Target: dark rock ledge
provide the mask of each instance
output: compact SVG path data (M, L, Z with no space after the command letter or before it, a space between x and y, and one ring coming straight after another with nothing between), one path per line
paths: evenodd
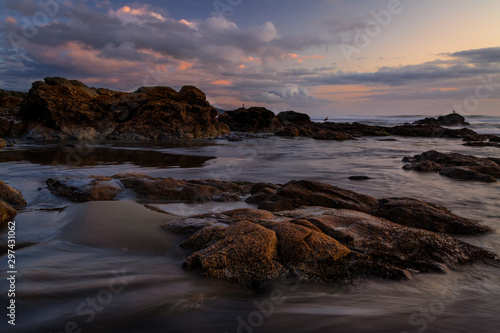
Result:
M211 213L168 221L162 228L187 237L181 246L192 251L182 264L185 269L199 271L203 276L232 281L253 288L279 278L296 278L302 281L344 283L367 277L394 279L409 279L415 273L444 273L460 265L498 261L496 254L456 239L446 234L479 234L493 230L475 221L457 216L443 207L411 198L395 198L379 199L323 183L307 181L292 181L283 185L260 183L256 184L211 180L180 180L172 178L155 178L138 174L121 174L111 177L94 177L90 179L68 179L47 181L53 193L67 196L75 200L101 200L104 196L97 193L108 193L113 190L127 188L145 199L188 202L207 201L238 201L247 196L247 202L255 203L259 209L241 209L219 213Z
M438 172L442 175L451 178L456 179L478 181L491 183L497 181L500 177L500 166L498 158L480 158L468 155L464 155L457 153L441 153L433 150L411 157L405 157L402 161L408 163L403 168L407 170L414 170L420 172Z

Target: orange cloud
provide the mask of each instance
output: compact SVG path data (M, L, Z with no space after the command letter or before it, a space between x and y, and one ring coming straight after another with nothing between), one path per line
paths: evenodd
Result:
M231 85L232 83L231 81L225 80L218 80L211 82L211 84L216 85Z
M247 67L243 64L238 67L238 68L243 69Z
M5 18L5 22L8 23L16 24L17 22L17 20L13 17L9 16Z
M185 61L182 61L178 68L180 70L184 70L189 69L193 67L193 64L190 63Z
M297 60L299 64L304 62L304 60L310 59L321 60L325 58L325 56L318 55L308 56L301 56L297 54L291 53L287 53L289 54L283 54L281 57L281 59L290 59Z

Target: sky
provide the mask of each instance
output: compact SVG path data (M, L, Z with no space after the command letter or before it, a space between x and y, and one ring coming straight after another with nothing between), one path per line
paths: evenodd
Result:
M440 115L456 111L465 115L500 115L500 0L184 0L180 1L152 0L137 2L121 0L3 0L0 5L0 89L27 91L33 82L48 76L58 76L79 80L91 86L131 92L142 86L169 86L178 90L185 85L194 85L203 90L212 105L224 109L233 109L243 106L264 106L276 112L292 110L320 116Z

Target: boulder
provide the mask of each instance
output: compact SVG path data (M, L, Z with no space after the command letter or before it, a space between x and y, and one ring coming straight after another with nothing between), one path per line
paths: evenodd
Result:
M456 179L480 181L485 182L494 182L500 178L500 165L490 158L480 158L469 155L464 155L457 153L441 153L433 150L411 157L407 157L403 158L403 162L409 163L402 167L407 170L413 170L421 172L439 172L441 175Z
M281 127L281 123L277 116L271 111L265 108L259 107L253 107L248 109L242 108L232 111L228 111L219 115L218 120L228 125L231 131L235 131L257 133L274 133Z
M20 115L20 110L22 102L26 95L26 93L22 92L8 91L0 89L0 137L17 137L21 135L26 129L26 124L21 120Z
M51 193L68 198L72 201L80 202L95 201L102 201L113 200L122 191L122 187L114 179L107 177L94 176L88 179L73 179L69 178L61 179L48 179L46 182Z
M119 179L126 188L130 189L144 197L150 199L175 201L198 202L214 201L219 202L232 202L241 200L241 196L247 194L253 184L248 183L214 180L192 180L186 181L173 178L156 178L138 174L132 174L120 174L113 177Z
M500 260L495 254L451 237L428 231L407 227L358 211L317 207L306 207L298 209L273 213L257 210L243 209L216 214L206 214L168 222L163 229L190 235L180 246L194 251L184 260L183 267L188 270L198 270L203 276L236 282L253 289L278 278L293 278L300 281L343 283L370 276L391 279L407 279L416 273L444 273L455 266L480 262L489 263Z
M471 125L467 122L466 122L464 117L457 113L454 113L443 116L439 116L436 120L436 118L429 117L422 120L418 120L412 124L419 125L430 125L453 126L469 126Z
M278 189L276 192L263 201L258 205L259 209L263 209L271 211L290 210L303 206L318 206L342 209L350 209L365 212L370 212L377 203L377 199L372 197L323 183L308 181L291 181Z
M27 203L20 191L6 184L2 181L0 179L0 200L1 200L10 205L13 207L18 208L25 206L26 206Z
M219 135L229 133L227 126L218 122L216 118L219 112L206 101L206 95L194 86L183 87L179 93L169 87L143 87L131 93L118 92L106 89L90 88L79 81L60 78L45 78L44 82L35 82L22 103L20 113L22 120L29 124L28 138L41 139L67 139L90 140L112 139L131 140L155 140L215 137Z
M7 145L7 143L2 139L0 139L0 149L2 149L6 147Z
M15 209L8 204L0 200L0 225L7 222L13 221L13 219L16 215L17 213Z
M460 217L452 213L444 207L434 204L427 203L413 198L391 198L380 200L376 208L372 211L372 215L378 216L395 223L409 227L444 233L461 234L479 234L493 231L490 227L482 225L476 221Z

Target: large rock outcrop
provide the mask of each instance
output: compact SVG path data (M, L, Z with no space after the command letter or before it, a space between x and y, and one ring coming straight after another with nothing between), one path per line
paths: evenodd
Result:
M313 281L341 283L368 276L393 279L409 279L413 273L442 273L457 265L495 261L499 258L493 253L445 235L403 226L369 214L351 210L311 207L273 213L250 209L243 209L216 214L207 214L171 221L164 225L164 229L174 232L187 234L188 238L181 246L195 251L184 262L183 267L188 270L198 270L204 276L237 282L249 287L256 287L266 282L281 278L293 278L303 281Z
M253 107L248 109L242 108L232 111L228 111L218 116L218 120L228 125L231 131L258 133L274 133L281 127L281 123L277 116L271 111L265 108L259 107Z
M405 157L402 161L408 163L403 168L407 170L413 170L421 172L439 172L441 175L456 179L486 182L496 182L500 177L500 166L494 159L486 158L480 158L468 155L464 155L457 153L441 153L433 150L411 157Z
M159 87L141 88L132 93L119 92L106 89L90 88L81 82L62 78L45 78L44 82L35 82L22 103L20 114L23 121L28 124L29 130L26 137L38 139L70 139L91 140L110 139L133 140L153 140L215 137L229 132L227 126L218 122L216 118L219 113L206 100L205 94L194 86L185 86L179 92L167 87Z
M21 120L20 115L20 110L22 102L26 95L26 93L20 92L1 90L0 88L0 137L17 137L24 133L26 129L26 124Z

